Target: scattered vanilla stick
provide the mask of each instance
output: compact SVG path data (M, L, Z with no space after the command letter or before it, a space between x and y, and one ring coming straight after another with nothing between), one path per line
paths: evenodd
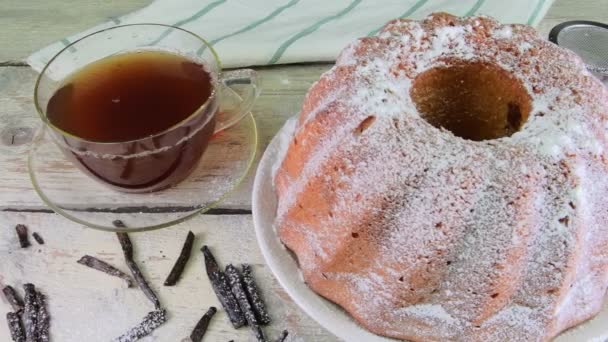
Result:
M186 264L190 257L193 244L194 240L194 235L190 230L188 233L180 254L170 273L164 283L165 286L171 286L175 285L180 278L182 274Z
M26 226L22 224L17 224L15 227L16 232L19 240L20 246L22 248L26 248L30 246L31 245L28 238L28 230Z
M45 242L44 241L42 237L36 232L35 231L32 235L35 241L40 245L44 245Z
M8 285L4 287L2 291L5 297L16 313L18 313L22 311L24 307L24 305L23 301L18 295L14 288L9 285Z
M133 279L129 276L106 262L89 255L85 255L77 261L78 263L93 269L100 271L109 275L117 277L123 279L126 283L129 288L133 286Z
M191 342L201 342L207 330L209 324L212 318L218 310L212 306L208 310L201 318L196 325L191 334L190 337Z
M246 324L246 320L241 310L237 301L232 292L225 274L220 269L215 258L207 246L203 246L201 250L204 256L206 271L207 274L213 289L218 299L226 311L229 318L234 328L238 329Z
M271 319L269 315L256 283L253 277L252 271L252 267L248 264L243 264L242 267L243 281L246 293L247 294L259 324L266 325L270 323Z
M38 292L36 294L37 303L36 328L36 335L38 339L37 342L49 342L50 338L49 334L50 322L50 317L47 310L46 305L46 297L42 293Z
M136 326L132 328L127 332L114 340L112 342L131 342L136 341L144 337L149 335L153 331L161 325L166 322L166 311L163 309L159 309L151 312L147 314L141 322Z
M278 342L284 342L286 339L288 335L288 331L287 330L283 330L281 334L277 340L275 341Z
M115 227L120 228L127 228L127 226L122 221L117 219L112 222Z
M116 234L120 243L124 256L126 263L139 287L143 291L146 296L154 305L157 311L161 310L160 302L157 296L152 289L151 289L133 258L133 247L130 239L127 233L123 232L117 232ZM123 222L119 220L115 220L113 223L116 227L120 227L122 228L126 227Z
M38 309L37 296L35 286L32 284L28 283L23 285L25 291L24 300L23 320L26 342L38 342L38 337L36 334L37 317Z
M227 276L233 294L237 300L240 308L249 326L253 332L257 341L266 341L263 331L257 320L256 316L246 294L239 272L233 265L229 264L225 270L226 278Z
M12 341L17 342L25 342L25 334L21 322L21 320L18 313L12 312L8 312L6 315L7 322Z

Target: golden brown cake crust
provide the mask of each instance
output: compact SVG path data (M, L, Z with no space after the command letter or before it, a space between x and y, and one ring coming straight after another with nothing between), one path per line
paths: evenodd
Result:
M608 91L588 73L579 57L540 38L532 28L520 25L502 25L487 17L458 18L441 12L422 21L396 20L388 23L378 36L359 39L342 52L334 68L323 75L306 96L294 136L275 178L278 201L276 228L283 243L296 254L306 282L314 291L343 307L362 325L377 334L416 341L446 340L487 341L491 340L542 341L595 315L601 308L608 285L608 192L608 170L605 155L608 121Z

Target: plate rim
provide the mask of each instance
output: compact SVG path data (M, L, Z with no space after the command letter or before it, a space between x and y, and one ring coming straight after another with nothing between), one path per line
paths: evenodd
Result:
M276 198L273 183L269 176L278 154L281 133L288 128L290 121L297 120L297 115L288 119L271 141L264 152L256 169L252 194L252 213L255 233L259 248L269 268L281 286L294 302L310 317L320 325L335 336L346 341L371 342L396 342L397 340L373 334L361 326L346 312L342 308L319 295L309 288L302 279L301 272L296 262L289 254L287 250L277 236L273 226L267 226L264 219L265 213L262 203L271 198L276 208ZM282 252L289 257L288 266L283 266L276 256ZM267 235L268 231L280 246L280 251L273 248ZM298 270L295 276L293 272L288 274L284 268L294 266ZM338 316L334 315L336 308L342 314ZM275 216L273 212L272 216L273 220ZM270 184L270 189L266 188Z
M299 117L296 115L289 118L272 139L263 154L256 169L252 193L252 213L255 233L259 248L270 270L281 286L294 302L310 317L328 331L337 337L346 341L355 340L359 342L394 342L398 340L373 334L358 324L345 310L321 296L308 287L301 277L301 272L296 262L279 239L273 225L268 225L264 217L269 214L262 203L270 200L274 205L273 209L276 210L276 198L274 184L271 170L278 156L281 141L280 137L284 132ZM603 308L594 318L566 330L555 337L554 342L584 341L597 342L608 342L608 293L607 291L604 301ZM281 261L277 260L279 252L273 249L268 233L278 242L281 250L288 259L289 266L281 266ZM284 267L291 267L296 266L298 277L298 285L294 287L294 276L285 273ZM329 316L327 309L331 306L338 309L341 314L337 316ZM315 298L309 302L311 293ZM275 219L276 213L271 213L272 218ZM301 290L305 291L303 295L297 292ZM321 308L314 307L321 304Z

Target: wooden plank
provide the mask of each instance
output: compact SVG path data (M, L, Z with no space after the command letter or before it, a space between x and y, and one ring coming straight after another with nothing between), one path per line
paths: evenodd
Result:
M0 35L0 62L15 62L22 61L33 52L42 47L88 28L94 25L125 14L148 5L152 0L75 0L55 1L51 2L42 0L0 0L0 26L4 32Z
M29 148L29 141L41 124L32 102L32 95L36 74L30 68L16 67L5 67L0 69L0 106L3 110L0 114L0 120L3 124L0 128L0 163L3 167L4 171L0 184L0 208L38 208L44 206L31 186L27 171L27 156ZM259 69L263 92L253 110L258 125L259 137L258 160L272 138L288 117L297 113L306 90L330 66L321 64L310 66L282 66ZM223 203L222 207L250 209L250 196L254 171L252 170L244 184ZM65 188L70 188L72 177L68 174L57 181L65 183ZM93 196L97 196L92 189L82 188L82 194L89 192Z
M127 289L121 280L87 268L75 262L84 255L90 254L110 263L128 273L120 246L114 234L87 229L69 222L58 215L39 213L0 213L0 283L0 287L12 285L22 293L22 283L33 282L48 296L53 341L109 341L134 325L153 307L138 288ZM255 237L251 215L225 216L207 215L174 227L150 232L130 234L135 250L135 257L153 289L169 312L169 321L157 330L150 341L180 341L189 332L209 306L214 305L220 310L211 323L206 341L253 340L247 327L234 331L213 292L203 267L203 258L199 250L203 244L209 245L221 265L251 263L274 322L265 331L274 340L283 329L288 329L293 337L290 341L336 341L333 337L298 308L280 286L266 265L255 243ZM173 287L161 286L178 255L188 230L196 234L192 256L179 283ZM45 241L45 245L39 245L30 237L32 247L20 249L13 227L19 223L27 225L30 232L38 231ZM0 295L0 341L10 341L4 318L11 307ZM128 222L128 215L116 216Z

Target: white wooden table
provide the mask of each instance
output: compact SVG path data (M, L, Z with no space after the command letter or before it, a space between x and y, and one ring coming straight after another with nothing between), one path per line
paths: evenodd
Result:
M49 43L114 16L118 16L147 4L150 0L69 0L52 2L37 0L0 0L0 171L0 287L9 284L20 288L23 282L37 283L48 296L51 315L56 318L52 323L52 341L105 341L120 334L139 321L151 308L138 289L125 289L119 280L81 266L75 262L84 254L96 255L126 271L115 235L85 228L69 221L47 209L31 187L26 168L26 158L31 135L38 125L31 98L36 74L23 61L29 54ZM216 210L169 229L131 235L142 270L170 313L169 321L157 330L147 341L180 341L210 305L220 307L204 272L201 255L198 249L203 244L210 245L220 261L236 263L248 262L254 264L254 270L275 322L265 331L274 339L283 328L290 331L289 341L333 341L337 340L299 309L281 288L265 264L257 247L252 223L250 196L253 171L245 184ZM287 118L297 112L307 88L331 65L314 64L257 68L261 74L264 91L254 109L260 132L259 157L270 140ZM554 25L563 21L579 19L608 21L608 0L557 0L539 27L544 35ZM194 253L177 287L163 287L162 283L178 254L188 229L197 234ZM210 325L206 341L252 341L248 328L233 330L221 309ZM43 247L35 244L28 249L19 249L13 226L19 223L25 224L33 231L40 232L47 242ZM11 340L3 317L11 308L5 300L0 299L0 341Z

